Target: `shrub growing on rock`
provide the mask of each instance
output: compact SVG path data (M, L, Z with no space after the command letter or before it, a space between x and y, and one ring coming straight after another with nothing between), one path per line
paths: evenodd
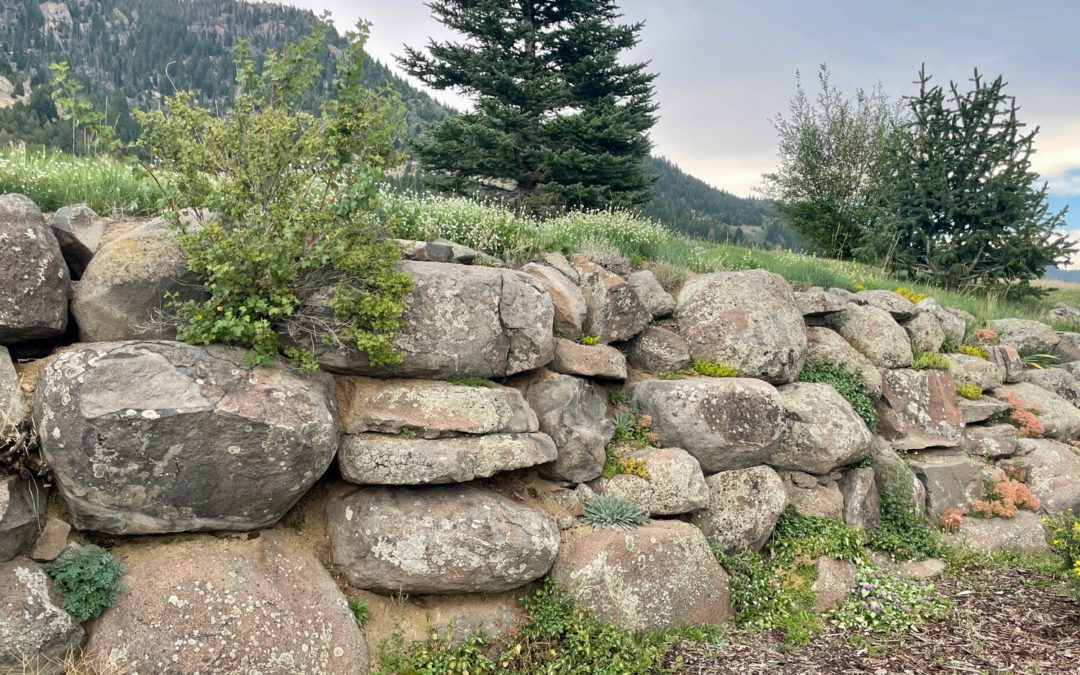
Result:
M950 369L951 362L944 355L934 352L927 352L923 351L916 354L912 363L912 369L919 370L942 370L946 371Z
M1031 492L1027 485L1000 474L986 489L984 499L976 500L972 506L972 515L982 517L992 517L1011 518L1019 508L1035 511L1040 508L1040 502Z
M927 523L918 513L913 504L913 486L910 471L894 466L887 469L884 476L884 487L880 492L880 522L871 535L869 546L875 550L891 554L894 558L904 560L918 560L941 555L944 548Z
M868 394L862 380L861 375L842 365L819 362L806 364L796 380L800 382L821 382L833 386L848 402L871 430L876 429L878 416L875 405Z
M582 518L584 522L595 528L618 528L625 529L644 525L648 518L644 511L623 497L616 495L600 495L589 501L584 507Z
M735 367L725 364L704 360L698 359L693 361L692 366L694 370L699 374L710 377L737 377L738 373Z
M985 360L989 360L989 354L985 349L976 345L966 344L961 344L956 349L957 353L973 356Z
M951 609L951 603L940 595L934 585L921 581L901 578L875 570L865 568L860 571L856 588L846 604L829 614L829 618L832 623L845 630L861 629L882 633L896 633L904 631L926 621L943 619Z
M377 240L377 231L364 216L374 207L383 170L400 159L392 144L400 105L360 83L366 27L347 34L347 45L337 64L334 95L315 114L308 111L309 100L319 81L327 24L318 21L310 36L256 61L243 41L236 48L237 92L233 108L221 117L198 105L190 91L167 96L164 108L135 113L144 130L139 143L154 159L154 174L169 177L160 181L191 270L199 276L207 291L206 299L174 302L179 339L198 344L221 343L247 346L252 363L269 363L278 355L282 331L297 345L286 352L313 369L312 347L323 342L365 353L374 366L397 361L390 339L401 323L405 295L411 288L408 276L394 268L399 254L393 242ZM175 210L186 207L200 208L197 227L182 226Z
M47 566L46 570L53 579L56 588L63 596L63 609L81 622L98 617L106 608L115 606L118 601L118 595L126 590L121 580L126 571L126 567L114 559L110 553L95 545L88 545L78 549L66 551L54 562Z
M957 394L967 400L978 400L982 398L983 394L982 388L976 383L970 382L959 386L955 389Z

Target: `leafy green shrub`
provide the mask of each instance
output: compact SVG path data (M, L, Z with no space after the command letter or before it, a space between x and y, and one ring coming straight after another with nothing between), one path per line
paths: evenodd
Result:
M983 394L982 388L976 383L970 382L959 386L956 389L956 393L967 400L978 400L982 398Z
M627 404L629 400L628 394L623 389L612 389L609 393L609 397L610 403L614 406L622 406Z
M600 336L590 335L582 335L579 340L580 344L588 346L593 346L599 344L600 340Z
M911 367L916 370L941 370L948 371L951 367L951 363L947 357L942 354L935 352L927 352L921 351L916 353Z
M490 388L496 385L490 380L486 378L476 377L452 377L447 381L456 386L463 386L481 388Z
M355 598L349 598L347 601L348 607L355 619L357 626L362 627L366 622L370 616L368 607L363 600Z
M871 534L869 545L872 549L890 554L897 559L906 560L923 559L943 555L944 548L926 521L916 511L913 501L913 476L907 467L891 466L884 472L884 486L880 493L880 523Z
M95 545L88 545L79 549L66 551L45 568L53 580L56 588L63 596L63 609L81 622L100 616L105 609L117 605L119 593L127 592L121 580L126 571L126 566L114 559L110 553Z
M976 357L985 360L989 360L989 354L985 349L977 345L961 344L956 348L956 352L958 353Z
M811 634L821 627L821 620L811 611L815 600L812 588L814 570L805 565L797 569L784 569L752 549L729 554L714 549L714 555L728 574L732 601L735 609L735 626L766 630L781 629L789 643L800 644L807 642Z
M920 580L909 580L864 567L859 573L857 584L852 594L844 605L829 614L829 621L846 630L861 629L882 633L894 633L903 631L929 620L939 620L946 617L952 604L940 595L934 585Z
M766 550L776 563L786 565L823 556L860 564L866 561L862 532L845 525L841 519L821 516L803 515L790 505L778 520L772 535L766 545Z
M805 382L818 382L830 384L835 389L850 403L855 411L863 420L871 431L876 430L878 417L875 405L868 394L862 380L861 375L850 370L846 366L820 362L807 362L796 381Z
M729 377L737 377L738 373L735 367L728 365L705 360L695 359L692 364L693 369L698 373L705 376L722 378Z
M1052 550L1062 557L1073 578L1073 583L1080 588L1080 517L1070 509L1042 519L1047 531L1047 538Z
M155 161L154 173L171 177L163 186L189 267L206 286L207 299L174 302L179 339L198 344L221 343L246 346L252 363L273 363L281 347L279 335L285 332L296 346L286 352L306 368L315 368L310 349L321 343L358 350L376 365L398 362L390 340L399 327L411 281L394 266L400 255L392 241L379 241L379 232L366 216L375 206L383 170L399 161L393 142L401 105L360 83L366 27L347 34L347 45L337 64L334 95L313 115L305 107L322 74L321 58L328 26L318 21L308 37L255 60L243 41L236 48L237 91L232 108L221 117L198 105L190 92L178 92L166 99L166 106L135 114L143 128L139 143ZM185 226L176 213L182 206L201 209L198 228Z
M582 517L583 521L596 529L605 528L616 528L625 529L639 526L645 524L648 518L644 511L621 496L615 495L600 495L586 503Z

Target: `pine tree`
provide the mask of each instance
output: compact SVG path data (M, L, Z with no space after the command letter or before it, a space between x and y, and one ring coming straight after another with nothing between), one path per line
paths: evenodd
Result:
M892 267L941 285L956 288L990 288L1016 296L1035 292L1027 281L1043 276L1045 266L1064 262L1075 249L1060 230L1066 212L1050 213L1046 199L1047 185L1038 186L1039 177L1030 167L1038 127L1028 132L1018 118L1016 100L1003 92L1006 84L1001 75L989 82L975 71L972 90L963 92L951 81L947 90L930 84L924 68L919 73L919 95L908 99L911 123L893 138L888 154L891 158L882 205L883 226L877 237L877 249Z
M495 192L532 211L556 210L568 207L600 208L638 205L649 201L652 181L642 164L651 146L647 133L656 120L651 75L644 63L622 64L618 57L637 43L642 24L620 24L617 5L612 0L436 0L429 5L440 22L468 38L461 42L429 42L426 54L409 47L400 62L409 73L435 89L456 89L472 97L475 109L435 124L415 148L426 170L440 176L441 186L463 192L479 189Z

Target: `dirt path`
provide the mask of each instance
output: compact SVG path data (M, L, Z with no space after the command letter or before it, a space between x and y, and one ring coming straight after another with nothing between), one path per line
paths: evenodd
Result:
M688 675L719 674L850 674L997 673L1080 674L1080 599L1063 594L1047 575L1019 569L977 570L960 577L944 577L937 585L956 605L949 618L888 639L869 633L856 633L834 629L815 635L808 646L791 648L778 633L734 633L723 647L682 643L673 649L670 658L682 657L682 672Z

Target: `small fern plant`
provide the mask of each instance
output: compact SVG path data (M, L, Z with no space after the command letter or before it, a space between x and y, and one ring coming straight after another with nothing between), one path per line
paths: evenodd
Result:
M646 523L648 518L644 511L623 497L616 495L600 495L591 500L585 505L582 520L594 528L610 528L627 529L640 526Z
M127 570L124 564L115 560L111 554L96 545L88 545L79 549L67 551L45 569L52 578L56 588L63 596L63 609L81 622L98 617L107 608L117 605L119 594L128 591L121 579Z

